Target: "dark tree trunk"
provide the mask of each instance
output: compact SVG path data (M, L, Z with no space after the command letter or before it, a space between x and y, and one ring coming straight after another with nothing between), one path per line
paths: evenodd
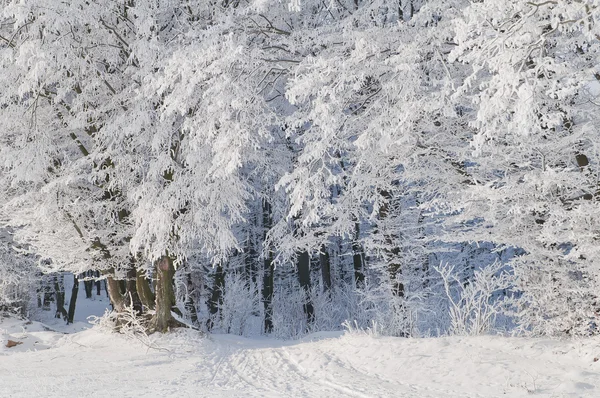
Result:
M270 248L265 248L266 252L263 264L263 278L262 297L264 308L264 333L271 333L273 328L272 315L272 302L274 291L274 275L273 256ZM272 225L271 204L265 200L263 202L263 242L266 241L266 236Z
M353 242L352 241L353 259L354 275L355 285L358 287L364 285L364 253L358 241L360 236L360 228L359 223L355 223L355 234Z
M54 294L52 294L51 287L49 287L50 291L46 291L43 293L43 309L47 311L50 311L51 303L52 303Z
M122 279L117 280L117 284L119 291L122 296L125 296L127 292L127 281Z
M38 306L40 306L46 311L50 311L51 303L53 302L55 294L54 289L53 283L50 282L49 278L45 278L40 274L41 281L41 285L38 291Z
M213 286L211 292L211 296L208 303L209 310L210 314L214 317L218 313L220 305L222 304L222 297L224 285L225 278L222 265L220 263L216 268ZM207 325L210 330L213 326L211 321L213 320L209 320Z
M170 328L180 326L180 323L172 317L171 310L174 300L173 279L174 271L172 259L166 255L156 262L156 270L155 315L153 319L153 331L164 333L168 331Z
M87 299L91 299L93 290L94 281L88 278L94 277L93 276L93 271L88 271L83 275L87 278L84 281L84 287Z
M76 275L73 275L73 279L74 279L72 291L70 300L69 305L68 313L67 324L72 324L74 320L75 311L76 307L76 302L78 294L79 286L79 281Z
M185 307L186 311L190 314L190 319L193 325L198 325L198 320L197 311L194 298L195 294L195 289L191 273L188 273L186 278L187 290L187 294L185 303Z
M325 245L322 245L319 255L319 259L323 283L323 287L324 291L329 291L331 287L331 274L330 257Z
M99 280L100 274L100 272L99 271L95 271L94 275L96 278L95 284L97 292L97 295L100 296L101 294L101 281Z
M273 315L272 302L274 291L274 270L272 254L269 252L268 257L264 260L264 266L263 285L262 294L264 309L264 333L271 333L273 329L273 323L272 319Z
M384 250L385 254L389 276L392 283L392 292L394 296L400 297L404 297L404 286L400 280L401 266L399 263L400 248L394 243L395 238L391 233L384 231L385 246ZM379 218L383 221L389 216L391 203L393 199L392 195L389 191L383 190L379 193L384 197L385 202L379 210Z
M310 274L310 256L308 251L303 251L298 254L297 263L297 273L300 284L302 288L306 295L306 301L303 306L306 317L309 324L314 321L314 308L312 303L310 299L310 289L311 285Z
M66 321L68 314L64 307L65 300L64 283L64 276L60 274L60 278L56 276L54 278L54 285L56 297L56 308L57 306L55 317L57 318L61 318L61 315Z

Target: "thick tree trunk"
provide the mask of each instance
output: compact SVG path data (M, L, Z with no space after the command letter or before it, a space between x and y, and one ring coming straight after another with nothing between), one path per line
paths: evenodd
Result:
M310 274L310 256L308 251L303 251L298 254L297 265L297 272L299 281L302 288L306 295L306 301L303 306L304 312L306 315L307 321L310 325L314 320L314 308L312 303L310 299L310 289L311 285Z
M75 311L76 307L76 303L78 294L79 286L79 281L76 275L73 275L73 279L74 279L72 291L70 300L69 305L68 313L67 324L72 324L74 320Z
M106 281L107 285L107 290L109 297L110 301L114 311L118 312L122 312L125 307L125 303L124 298L120 290L119 281L115 279L111 276L107 276Z
M155 297L152 291L150 285L150 281L146 277L143 271L138 269L136 275L136 285L138 294L142 304L147 310L153 310L154 308Z
M172 259L166 255L156 262L156 270L155 315L153 319L153 331L164 333L168 331L172 327L180 326L180 323L175 320L171 313L171 308L174 301L173 279L174 271Z

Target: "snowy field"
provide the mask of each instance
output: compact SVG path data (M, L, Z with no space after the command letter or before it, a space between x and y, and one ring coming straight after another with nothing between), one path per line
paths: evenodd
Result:
M600 361L594 361L600 354L599 339L567 341L494 337L417 339L374 337L362 334L320 333L295 342L224 335L201 336L195 331L182 330L165 336L151 336L153 348L148 348L140 342L94 328L68 334L51 331L41 323L4 319L0 325L0 397L79 397L83 396L122 397L364 397L504 397L531 396L558 397L600 397ZM11 348L4 347L9 339L23 343Z

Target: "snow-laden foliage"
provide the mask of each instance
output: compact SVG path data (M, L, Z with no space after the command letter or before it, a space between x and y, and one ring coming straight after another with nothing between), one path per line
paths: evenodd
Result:
M532 2L518 1L487 1L467 6L462 18L456 20L456 46L449 59L468 64L471 71L454 95L469 99L472 109L469 125L473 133L463 158L473 182L453 198L453 207L459 214L456 220L468 239L477 240L485 233L497 245L519 247L527 252L513 261L517 286L523 293L519 316L526 326L537 333L590 333L593 322L598 271L596 226L598 222L597 134L598 56L598 9L594 1L571 2L567 1Z

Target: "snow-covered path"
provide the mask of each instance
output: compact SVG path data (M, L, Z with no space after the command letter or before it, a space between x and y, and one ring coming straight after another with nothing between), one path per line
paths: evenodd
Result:
M161 349L149 349L138 342L94 329L67 335L42 330L34 324L24 331L13 324L9 329L0 324L1 341L0 356L0 397L79 397L83 396L122 397L393 397L512 397L520 396L591 397L600 396L600 363L593 360L600 353L599 340L563 341L493 337L420 339L378 338L362 335L332 333L312 335L300 341L286 342L269 339L253 339L224 335L213 335L208 338L186 331L159 337L154 343ZM24 344L9 349L4 347L8 338L20 339Z

